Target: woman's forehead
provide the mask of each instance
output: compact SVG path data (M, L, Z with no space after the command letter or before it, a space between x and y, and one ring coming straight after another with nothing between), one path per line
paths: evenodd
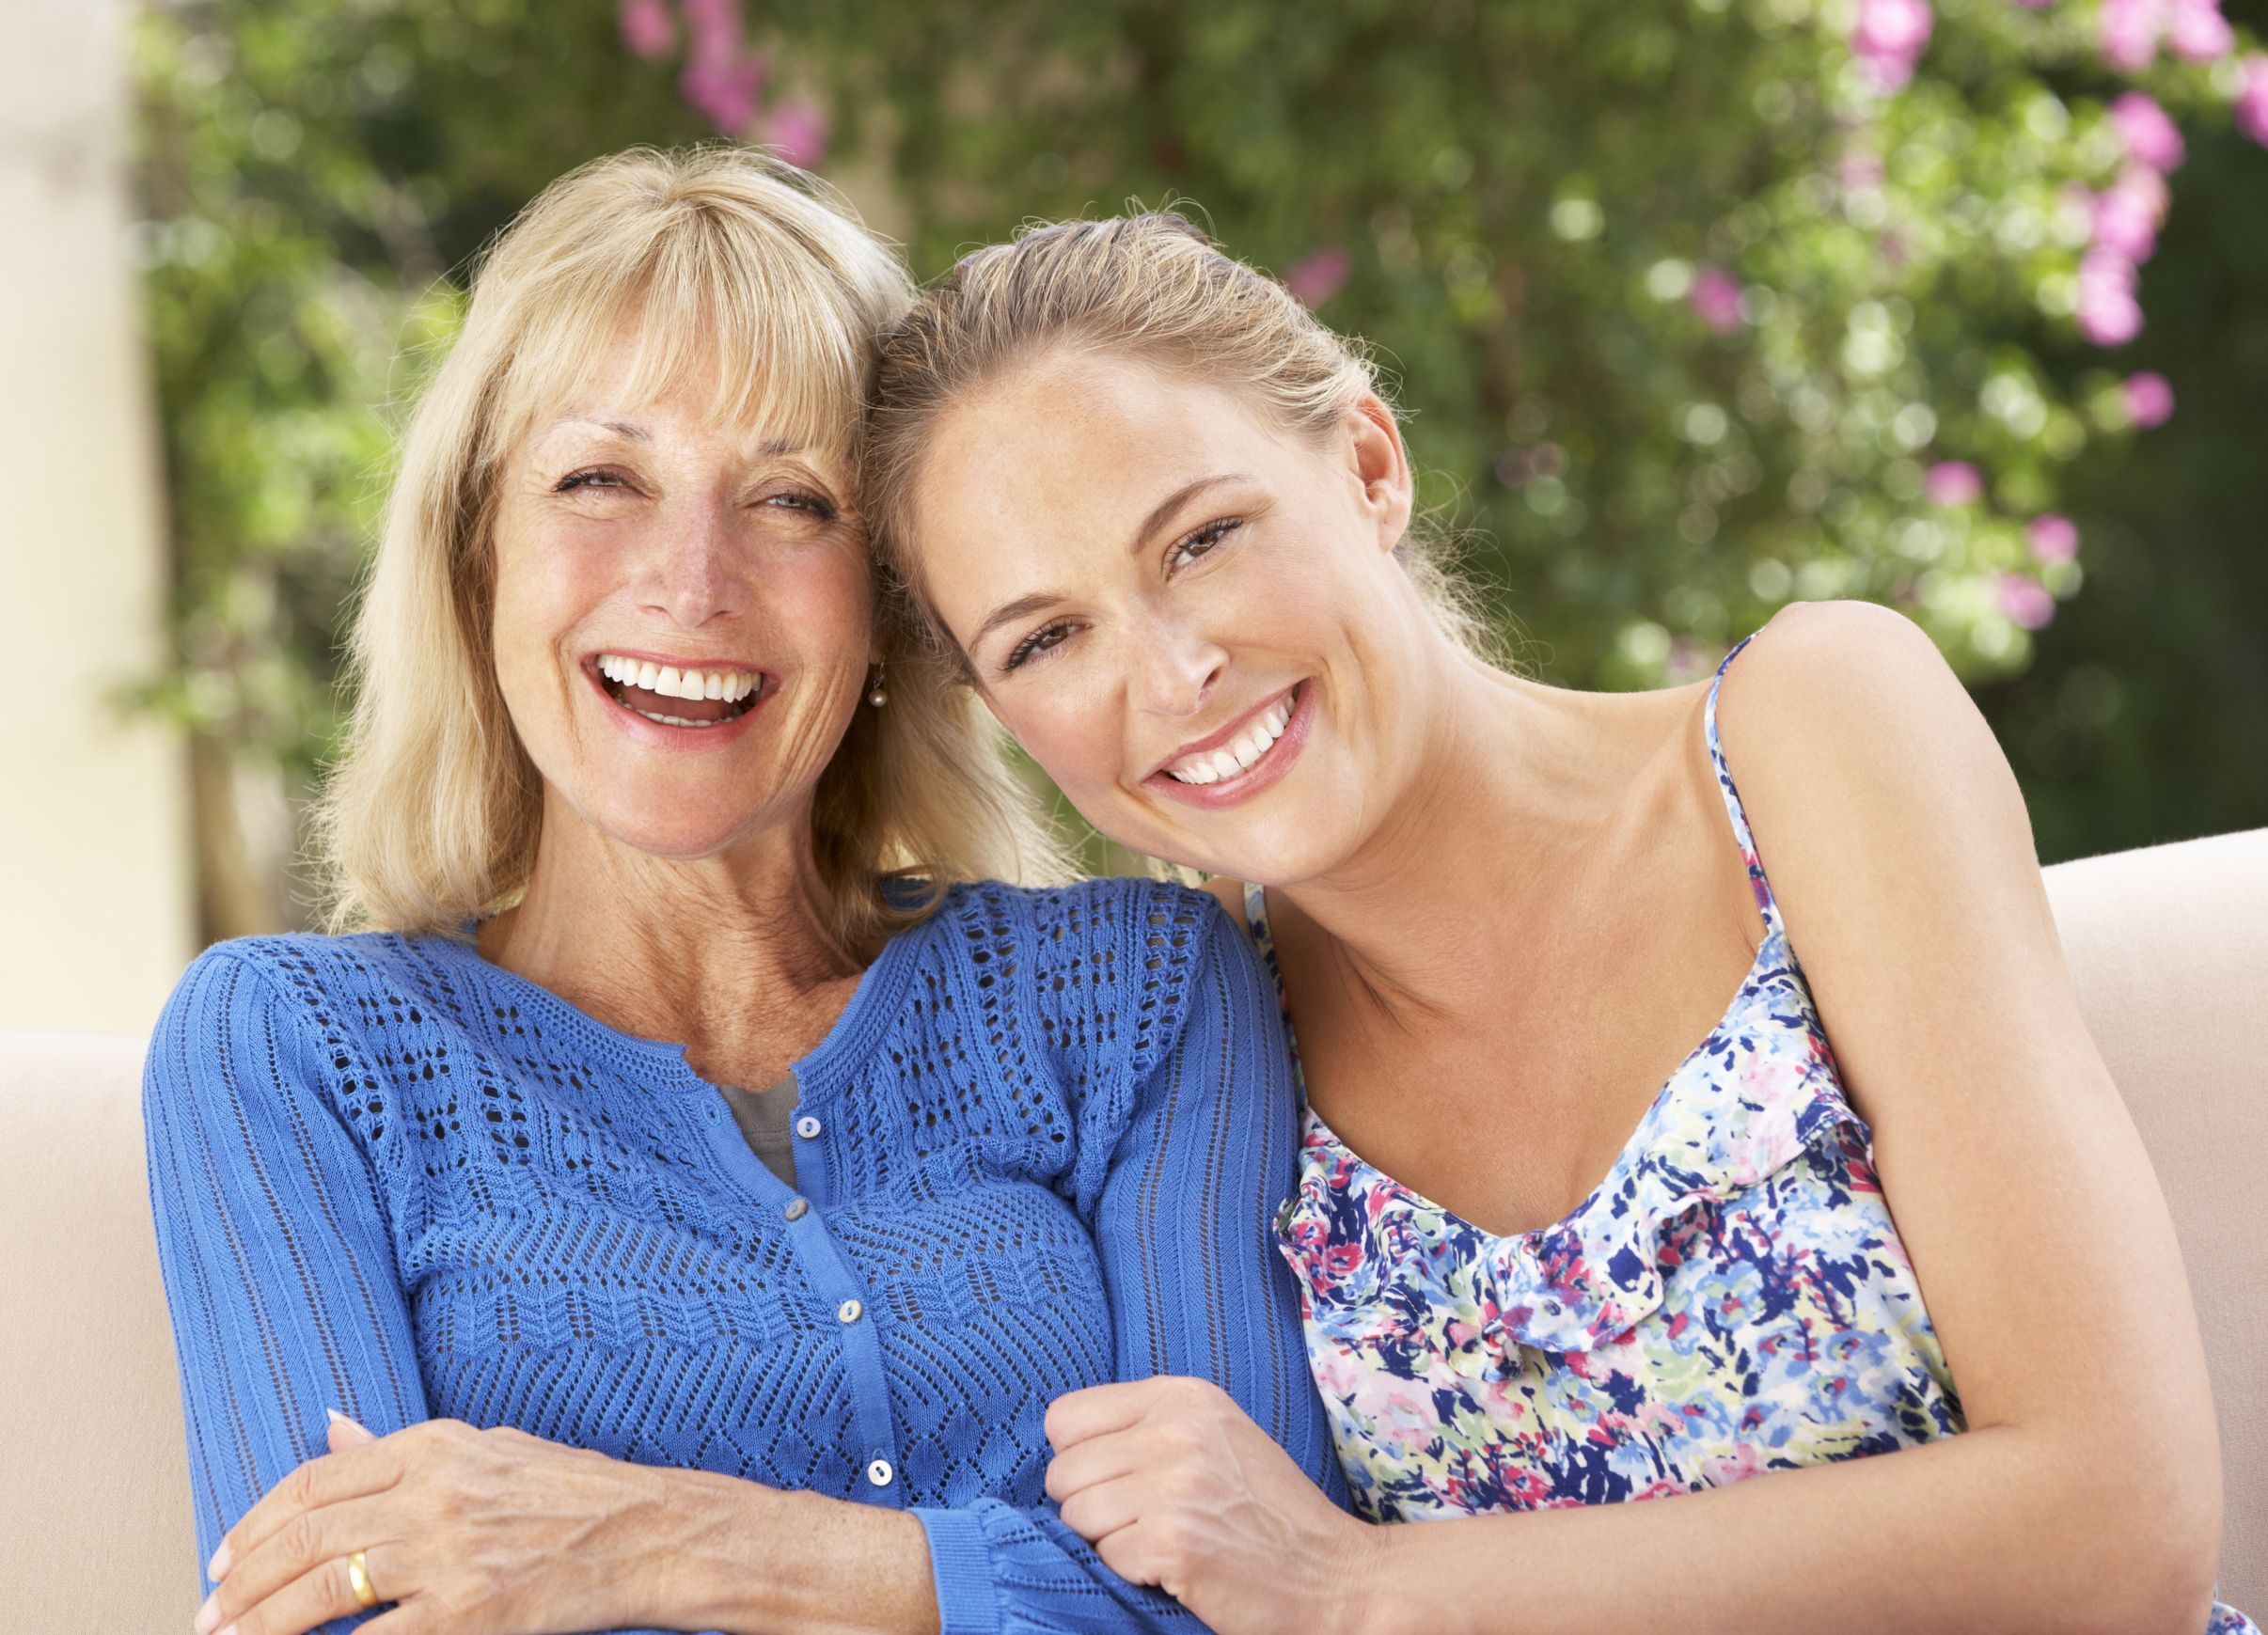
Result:
M602 322L548 326L554 333L531 335L513 359L498 417L517 445L569 424L646 431L690 422L728 432L740 444L837 460L846 458L854 441L859 407L854 374L837 348L818 338L780 346L755 344L739 324L717 329L644 303Z

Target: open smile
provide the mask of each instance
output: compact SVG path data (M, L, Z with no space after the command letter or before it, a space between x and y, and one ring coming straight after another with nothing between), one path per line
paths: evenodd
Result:
M659 731L663 742L737 737L732 729L748 719L770 693L765 673L730 662L670 660L653 655L605 652L589 656L582 667L619 720L640 729L638 736Z
M1181 802L1207 809L1226 808L1252 797L1284 776L1303 747L1313 717L1313 689L1303 681L1252 710L1224 728L1178 751L1142 780L1146 787Z

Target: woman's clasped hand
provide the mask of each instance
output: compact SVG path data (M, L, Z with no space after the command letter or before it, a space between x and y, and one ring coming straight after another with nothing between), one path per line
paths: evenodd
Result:
M336 1414L329 1427L330 1452L298 1466L229 1529L207 1567L216 1586L195 1620L196 1635L292 1635L387 1600L398 1605L369 1627L386 1635L515 1635L643 1624L666 1603L651 1580L671 1569L670 1553L694 1550L705 1492L699 1475L644 1466L559 1445L509 1427L481 1429L452 1420L425 1421L381 1438ZM361 1585L348 1564L358 1556Z
M1053 1452L1046 1486L1066 1523L1094 1543L1103 1561L1129 1580L1160 1586L1221 1635L1288 1628L1322 1632L1365 1627L1365 1598L1379 1583L1385 1534L1331 1503L1284 1453L1220 1389L1200 1379L1158 1378L1091 1388L1056 1399L1045 1421Z

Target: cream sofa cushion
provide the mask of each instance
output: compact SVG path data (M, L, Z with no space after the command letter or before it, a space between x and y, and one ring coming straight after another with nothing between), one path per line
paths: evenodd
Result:
M2181 1244L2215 1392L2226 1494L2221 1587L2223 1600L2268 1623L2268 829L2123 853L2048 869L2045 879L2084 1016L2150 1153ZM2148 1341L2137 1338L2114 1365L2148 1368Z
M0 1031L0 1146L11 1181L0 1193L0 1282L7 1319L0 1358L0 1626L55 1635L184 1628L199 1596L175 1360L150 1224L139 1113L142 1040ZM2214 1380L2227 1486L2222 1598L2257 1615L2268 1607L2268 829L2058 866L2045 875L2085 1014L2150 1153L2181 1236ZM2147 1369L2146 1344L2113 1363Z

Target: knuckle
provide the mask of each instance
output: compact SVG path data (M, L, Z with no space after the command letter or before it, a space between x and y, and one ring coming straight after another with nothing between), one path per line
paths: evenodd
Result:
M1161 1438L1165 1450L1176 1463L1193 1462L1203 1458L1208 1446L1208 1438L1196 1423L1188 1419L1175 1419L1163 1427Z
M1170 1570L1178 1570L1187 1566L1195 1557L1202 1545L1202 1531L1190 1510L1177 1505L1170 1507L1158 1517L1152 1546L1160 1565Z
M315 1496L316 1480L314 1465L311 1461L298 1466L285 1477L278 1488L288 1504L303 1509L311 1504Z
M319 1557L322 1542L322 1529L312 1514L303 1513L289 1522L278 1536L278 1542L286 1558L294 1563L303 1564L313 1562Z

